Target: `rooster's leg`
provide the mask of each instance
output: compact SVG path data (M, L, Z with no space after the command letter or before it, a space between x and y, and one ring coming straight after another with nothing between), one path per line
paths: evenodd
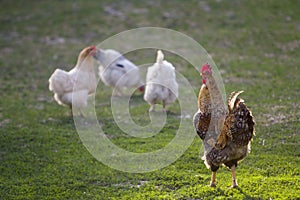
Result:
M232 188L234 188L238 187L238 185L236 179L236 168L234 164L231 168L232 178Z
M213 171L212 173L210 185L212 187L216 187L216 171Z

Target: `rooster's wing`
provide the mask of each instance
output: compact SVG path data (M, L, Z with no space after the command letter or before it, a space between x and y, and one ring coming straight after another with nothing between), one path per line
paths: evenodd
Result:
M194 117L194 126L196 130L197 133L202 140L204 139L209 128L210 123L211 119L211 113L205 112L207 113L203 113L200 111L196 113Z

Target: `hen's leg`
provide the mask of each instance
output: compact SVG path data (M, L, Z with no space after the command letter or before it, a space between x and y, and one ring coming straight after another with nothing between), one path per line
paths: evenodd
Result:
M118 97L124 96L123 95L123 93L121 89L117 87L115 87L113 91L113 96Z
M73 114L72 105L73 104L69 105L70 109L70 116L73 117L74 115Z
M231 168L232 178L232 188L234 188L238 187L238 185L236 179L236 168L234 164Z
M165 101L161 102L163 103L162 113L163 111L165 114L166 110L166 105Z
M151 104L150 107L149 112L152 112L153 111L154 113L155 109L155 104Z
M210 185L212 187L216 187L216 171L213 171L212 173Z
M80 108L79 109L80 117L84 117L84 116Z

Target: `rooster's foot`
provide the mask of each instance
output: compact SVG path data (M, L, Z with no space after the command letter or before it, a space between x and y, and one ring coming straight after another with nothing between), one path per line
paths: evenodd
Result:
M212 187L216 187L216 183L212 183L212 181L209 186Z

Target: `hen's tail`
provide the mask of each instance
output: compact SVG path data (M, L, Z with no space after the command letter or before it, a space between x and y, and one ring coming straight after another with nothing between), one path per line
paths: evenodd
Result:
M162 63L164 59L164 55L160 49L159 51L158 49L157 54L156 62L160 64Z

